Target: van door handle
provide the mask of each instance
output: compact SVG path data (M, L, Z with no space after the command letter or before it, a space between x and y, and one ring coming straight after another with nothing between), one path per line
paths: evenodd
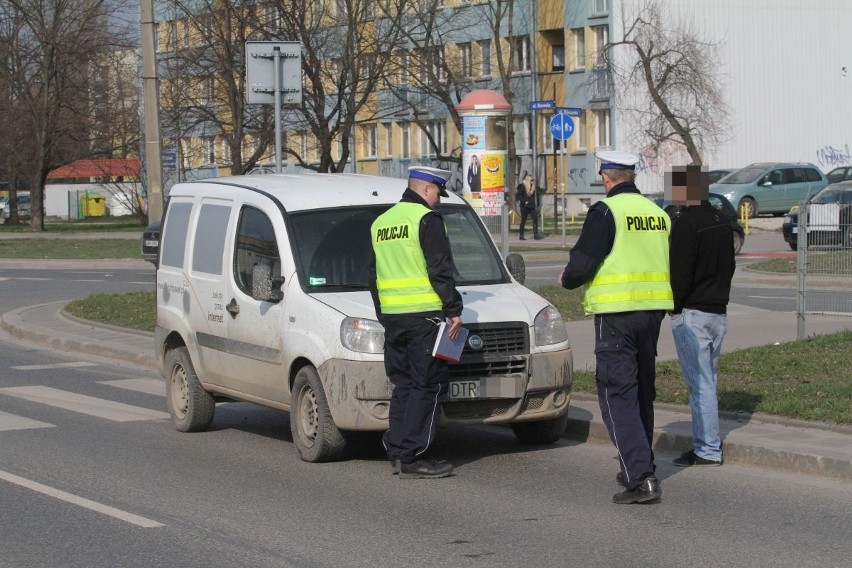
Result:
M226 305L226 309L232 316L234 318L239 314L240 310L239 306L236 301L233 297L229 304Z

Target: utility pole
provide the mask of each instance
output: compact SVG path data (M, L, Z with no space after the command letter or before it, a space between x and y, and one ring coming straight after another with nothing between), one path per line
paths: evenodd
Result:
M147 190L148 218L149 222L161 220L163 213L162 173L158 86L156 58L154 41L155 37L155 28L153 0L140 0L141 43L142 51L142 65L145 149L144 154Z

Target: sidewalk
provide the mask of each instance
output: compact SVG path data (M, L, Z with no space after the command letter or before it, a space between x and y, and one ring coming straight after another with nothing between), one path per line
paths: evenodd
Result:
M756 414L741 416L724 416L721 425L725 443L726 463L749 465L848 481L852 481L852 427L832 427ZM21 308L2 315L0 326L14 337L62 350L113 358L156 368L152 334L93 324L71 318L63 313L64 301ZM777 341L786 341L795 337L795 323L788 314L758 310L741 306L732 306L728 336L725 341L726 350ZM661 404L656 407L655 449L660 463L668 462L673 454L691 449L691 428L688 408ZM566 436L583 441L610 443L600 416L596 397L578 393L573 396ZM592 357L590 322L582 321L568 324L575 360L575 368L586 368ZM671 332L664 326L660 342L661 358L672 358ZM780 325L784 319L790 325Z

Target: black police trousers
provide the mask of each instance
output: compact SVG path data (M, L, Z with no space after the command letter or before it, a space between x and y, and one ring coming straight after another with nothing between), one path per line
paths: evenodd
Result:
M440 405L446 397L450 376L448 363L431 355L438 332L437 318L433 321L422 316L384 316L383 323L385 330L385 367L388 378L393 385L389 414L389 429L383 436L383 443L390 460L398 459L403 463L412 463L425 453L434 440L441 411Z
M654 424L655 376L655 366L658 340L664 311L637 311L608 314L597 314L594 319L595 331L596 378L599 402L603 420L608 430L611 440L616 447L625 484L628 490L638 487L644 479L654 474L655 468L652 440Z

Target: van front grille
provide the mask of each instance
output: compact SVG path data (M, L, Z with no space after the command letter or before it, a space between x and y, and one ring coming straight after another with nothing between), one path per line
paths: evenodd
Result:
M511 399L492 399L473 401L461 401L443 402L442 407L444 414L448 419L465 420L479 420L489 418L502 416L510 412L518 403L520 399L513 398Z

